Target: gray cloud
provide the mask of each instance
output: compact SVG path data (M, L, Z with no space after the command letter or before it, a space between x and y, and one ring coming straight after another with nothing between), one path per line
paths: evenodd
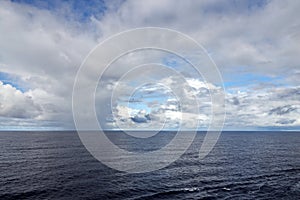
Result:
M283 125L289 125L293 124L296 120L294 119L290 120L286 119L283 119L275 122L278 124Z
M140 123L146 123L150 121L151 119L150 114L142 114L140 113L138 114L133 117L131 117L131 119L133 122Z
M280 115L284 115L294 111L298 109L290 105L285 105L287 106L283 106L275 108L270 110L269 115L275 114Z

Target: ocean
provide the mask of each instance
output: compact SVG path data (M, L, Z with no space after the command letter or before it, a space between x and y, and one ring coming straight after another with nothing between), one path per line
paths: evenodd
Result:
M204 132L199 132L190 148L176 161L165 168L153 172L130 174L109 168L94 158L83 146L76 132L39 132L0 132L0 199L73 199L126 199L130 200L145 199L271 199L300 199L300 132L237 132L223 132L214 148L206 158L198 159L199 149L204 136ZM146 143L141 146L141 139L132 139L119 132L106 132L107 136L117 145L127 150L134 151L152 151L166 145L168 141L174 137L174 132L164 132L159 135L148 138Z

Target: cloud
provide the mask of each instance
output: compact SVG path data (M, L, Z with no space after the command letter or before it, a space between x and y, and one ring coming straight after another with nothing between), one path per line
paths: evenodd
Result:
M136 116L131 117L131 119L133 122L140 123L146 123L151 120L151 118L149 114L137 113L139 114L134 115Z
M36 128L40 127L41 122L49 120L56 120L60 126L68 128L73 127L72 123L71 99L73 82L77 71L83 59L89 51L96 43L93 33L89 34L86 32L79 31L81 27L79 22L67 20L51 10L41 9L30 5L14 3L9 1L0 1L0 42L1 46L0 53L0 73L7 74L7 77L18 77L21 84L19 89L26 88L26 93L21 92L18 96L27 96L22 99L10 100L17 104L8 110L11 105L7 102L2 103L6 109L1 111L3 117L19 117L30 118L36 121ZM39 110L31 106L18 106L25 104L25 99L27 103L34 102L34 105L39 105ZM8 93L8 89L0 91L3 93ZM51 124L57 126L56 122Z
M73 126L67 108L68 106L64 99L45 92L45 91L37 89L33 90L29 90L25 92L20 90L9 84L3 84L0 80L0 117L2 118L0 126L6 129L10 127L14 127L14 129L20 129L22 126L27 127L43 129L45 127L51 127L55 129L60 128L72 128Z
M3 84L0 80L0 116L10 117L15 118L34 118L38 117L41 113L42 109L41 109L40 105L35 103L32 98L28 93L24 93L8 84Z
M234 73L239 70L240 65L245 67L245 71L276 76L283 76L288 82L290 76L299 69L299 56L300 48L298 44L300 40L300 23L296 20L299 16L298 11L300 3L296 1L245 1L241 2L231 1L222 2L216 1L203 1L199 2L191 1L176 2L165 0L158 2L151 1L124 1L119 8L117 12L108 12L99 22L99 26L106 36L129 28L133 28L143 26L159 26L176 29L190 35L206 47L215 61L223 73ZM292 84L298 84L299 82L295 80Z
M228 93L227 96L228 103L226 105L227 112L226 127L277 127L286 126L286 125L299 127L300 123L299 100L299 95L296 94L300 89L299 87L286 87L284 88L275 88L264 90L257 91L257 90L243 92L239 91L232 93ZM237 105L234 103L234 99L238 100L239 104Z
M253 74L252 79L226 87L227 116L226 127L279 127L283 126L300 127L299 102L300 96L299 81L300 23L298 23L300 3L296 1L226 1L222 2L214 0L200 1L180 1L175 3L171 0L154 1L150 0L140 1L128 0L126 1L110 1L102 2L94 1L90 4L55 1L48 2L34 1L29 4L6 1L0 1L0 72L8 77L18 77L18 84L13 84L14 80L4 80L0 75L0 116L4 119L11 119L12 124L7 120L2 120L2 126L23 126L37 127L46 126L74 128L72 121L72 90L75 76L83 59L94 46L111 35L127 29L148 26L157 26L174 29L190 35L206 48L209 54L215 61L227 83L235 81L236 77L244 77ZM195 120L199 120L204 128L209 123L211 106L209 92L220 92L220 87L212 83L207 83L183 62L166 53L149 51L143 51L129 54L116 61L105 73L103 78L100 82L96 96L96 104L99 120L111 128L119 124L144 127L150 124L159 128L166 120L168 127L175 126L183 114L190 119L184 122L186 127L193 127ZM121 97L128 96L135 87L127 82L137 77L138 81L151 81L160 79L167 86L175 85L181 87L173 87L174 92L182 99L181 112L169 102L151 113L139 114L136 110L134 115L128 115L128 106L111 103L109 94L119 84L116 95ZM168 71L154 70L150 67L135 71L122 81L117 79L133 66L154 61L164 64L189 78L186 84ZM88 86L97 69L91 69L86 75L83 84ZM194 95L198 97L198 105L191 103ZM145 101L142 97L131 102L137 104ZM117 114L116 118L112 117L111 106ZM195 116L195 110L201 113ZM261 77L269 77L263 81ZM107 49L108 54L112 49ZM154 80L153 75L158 76Z
M184 129L192 129L196 127L198 122L201 128L207 127L211 118L211 109L210 94L206 92L209 88L213 92L218 92L221 88L204 82L199 80L189 78L183 83L180 76L170 76L150 84L146 84L139 88L135 88L135 93L122 93L118 100L112 103L113 121L111 118L109 113L106 118L107 122L106 126L117 127L127 129L141 128L146 129L154 129L156 130L162 128L169 129L182 127ZM118 84L122 85L121 91L128 91L131 86L132 88L132 83L128 81L129 82L118 82ZM194 96L199 96L198 103L194 97ZM174 85L180 85L180 87L174 87ZM134 102L129 100L134 99ZM102 115L104 113L98 113Z
M271 115L273 114L280 115L284 115L294 111L298 109L290 105L285 105L287 106L281 106L270 110L269 114Z
M276 121L277 124L286 125L291 125L297 120L294 119L290 120L286 119L282 119L278 121Z

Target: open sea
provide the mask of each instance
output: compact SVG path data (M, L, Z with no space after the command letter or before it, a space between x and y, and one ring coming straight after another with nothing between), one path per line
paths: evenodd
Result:
M198 133L193 143L185 154L179 159L167 167L156 171L138 174L130 174L110 169L92 157L82 144L76 132L0 132L0 200L18 199L110 199L193 199L300 199L300 132L223 132L218 142L209 155L201 160L197 158L204 135L203 131ZM107 136L117 145L130 151L148 151L158 149L167 144L168 141L174 137L174 132L164 132L147 140L146 144L141 145L141 139L133 139L118 132L106 132Z

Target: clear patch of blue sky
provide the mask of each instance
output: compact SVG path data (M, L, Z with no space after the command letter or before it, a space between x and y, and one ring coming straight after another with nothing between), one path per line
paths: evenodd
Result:
M95 16L95 17L99 18L104 15L104 14L107 9L106 5L104 0L11 0L12 2L30 5L36 7L40 9L44 9L49 10L55 12L60 12L62 6L66 6L66 5L72 10L70 10L73 15L74 16L71 16L76 18L74 19L82 22L85 22L89 20L91 16ZM66 14L68 13L64 13L62 14ZM65 16L68 17L70 16Z
M284 77L276 77L259 74L251 73L230 73L232 74L223 75L224 77L224 86L227 87L232 87L251 86L256 84L265 83L269 83L275 85L280 85L282 84L281 81L283 78Z
M143 90L145 89L155 87L155 85L151 85L149 86L144 86L138 90L131 96L129 101L122 101L118 103L121 105L127 107L127 106L132 109L138 110L140 111L145 109L146 113L151 113L152 110L158 110L162 105L166 105L169 103L167 103L169 99L173 99L175 98L172 93L168 92L165 91L165 88L160 88L162 87L157 86L156 90L151 91L151 92Z
M146 110L147 113L151 113L152 108L148 105L155 102L157 102L157 104L160 104L167 101L169 97L162 92L163 91L158 90L150 94L145 93L142 91L138 91L135 93L133 95L131 99L139 100L136 102L133 101L128 103L128 106L133 109L144 110Z
M4 83L2 84L8 84L23 92L26 92L28 89L23 82L18 76L9 74L8 73L0 72L0 81Z

